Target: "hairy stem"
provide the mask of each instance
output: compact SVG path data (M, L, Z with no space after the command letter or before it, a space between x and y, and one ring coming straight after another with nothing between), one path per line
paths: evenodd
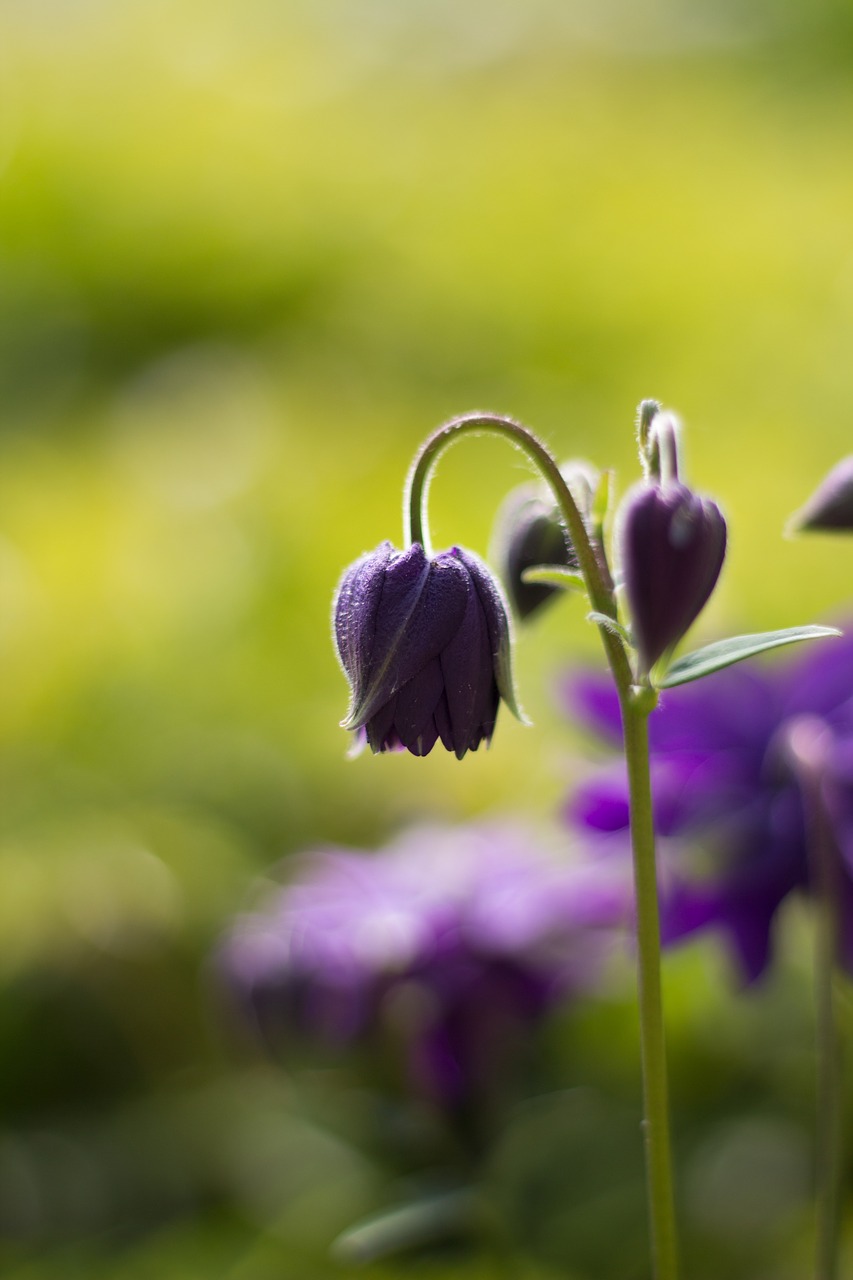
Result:
M487 433L501 435L519 448L534 465L551 488L570 537L584 581L592 610L615 620L617 612L613 590L603 573L583 518L556 461L543 443L528 429L511 419L490 413L471 413L450 420L429 437L416 457L408 478L404 509L407 514L407 539L411 542L420 542L429 554L429 537L426 513L426 499L431 476L439 457L448 446L467 433ZM629 688L632 680L630 666L622 641L605 627L599 629L614 677L620 690Z

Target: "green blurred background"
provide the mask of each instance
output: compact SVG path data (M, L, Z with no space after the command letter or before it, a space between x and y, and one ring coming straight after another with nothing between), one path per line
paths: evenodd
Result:
M729 565L701 632L782 626L840 615L849 597L853 547L780 537L785 519L850 444L853 360L853 18L842 0L779 3L477 0L5 0L0 9L0 655L2 670L0 872L0 1262L4 1276L251 1279L338 1274L325 1249L338 1230L388 1196L384 1173L302 1098L295 1081L236 1053L218 1019L204 960L259 875L285 855L328 840L370 847L415 817L467 818L499 808L551 815L582 763L583 750L553 706L553 677L567 661L598 661L597 640L575 604L563 603L517 644L518 683L534 729L503 719L492 750L467 759L345 758L345 685L328 638L330 598L342 566L385 537L400 539L402 481L419 440L448 415L488 407L526 420L564 457L585 456L634 481L633 408L654 395L685 417L690 477L723 503L732 527ZM808 934L793 914L786 962L758 993L741 996L713 943L673 956L668 973L677 1128L695 1276L801 1277L808 1270L811 1085ZM586 1139L559 1114L524 1113L493 1169L498 1202L519 1206L516 1275L642 1278L646 1262L607 1261L614 1209L599 1201L591 1245L573 1254L573 1160L612 1159L633 1142L638 1068L629 982L555 1031L550 1050L556 1075L609 1089L608 1119ZM432 491L433 538L486 550L495 506L527 473L501 441L481 440L451 452ZM494 1275L492 1261L463 1253L440 1262L446 1277Z

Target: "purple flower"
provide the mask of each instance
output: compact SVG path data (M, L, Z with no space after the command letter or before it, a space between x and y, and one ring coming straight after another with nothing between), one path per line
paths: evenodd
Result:
M452 1110L496 1091L533 1026L557 1003L596 984L614 927L631 917L630 881L621 867L564 866L539 852L534 838L518 829L416 829L376 856L337 848L306 857L294 881L276 892L258 912L241 917L220 951L220 969L227 983L267 1037L283 1045L302 1037L320 1046L373 1045L387 1059L390 1045L402 1057L408 1089Z
M459 758L491 738L501 697L517 715L510 670L510 630L502 595L486 567L471 552L455 547L429 559L418 542L401 553L386 541L376 550L361 557L343 575L334 601L334 629L338 655L351 686L351 705L343 726L356 732L377 752L403 747L419 757L429 753L438 739Z
M801 775L796 768L794 745L805 724L811 737L821 727L824 764L823 792L833 830L837 868L835 879L840 926L840 962L853 972L853 639L847 638L796 661L758 670L733 667L697 683L666 691L650 720L651 765L656 829L660 838L662 937L668 943L709 926L727 931L748 982L758 977L769 963L773 921L780 904L793 890L813 891L814 870L809 851ZM603 848L628 849L628 795L624 767L604 766L576 791L567 807L567 818ZM609 686L596 677L585 677L567 682L567 703L585 724L617 745L621 736L618 703Z
M639 485L629 492L624 502L620 534L620 564L626 587L634 636L643 670L647 671L680 640L706 604L721 572L726 546L726 523L716 503L702 498L677 480L662 484Z

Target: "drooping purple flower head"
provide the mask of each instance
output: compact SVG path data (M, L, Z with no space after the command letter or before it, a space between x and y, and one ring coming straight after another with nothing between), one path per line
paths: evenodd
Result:
M469 551L456 547L429 558L419 542L400 552L387 541L345 570L332 609L338 655L351 687L351 705L343 725L367 740L374 753L403 747L419 757L428 754L438 740L460 758L492 737L501 698L517 715L510 668L510 628L501 592L485 565Z
M726 523L717 504L701 497L680 482L672 481L665 484L639 484L626 495L621 517L619 541L620 567L625 583L635 641L643 670L647 671L682 638L709 599L721 571L726 549Z
M820 725L824 767L823 792L832 827L837 863L836 886L841 963L853 973L853 639L846 638L794 661L756 668L733 667L695 683L666 691L650 719L651 769L656 832L660 836L662 937L668 943L710 926L724 930L730 938L747 981L757 978L770 962L773 920L780 905L792 891L814 891L814 867L808 844L802 782L792 750L805 723L812 737ZM575 792L565 808L571 826L582 829L599 849L628 851L628 794L624 767L605 765ZM618 703L609 686L596 676L568 680L565 693L572 713L616 745L621 735Z
M332 848L306 857L292 883L278 890L260 910L240 919L220 950L219 966L227 984L268 1039L284 1048L299 1037L328 1048L360 1044L400 1054L409 1091L452 1110L496 1089L534 1026L562 999L595 986L616 927L631 918L630 878L618 866L562 865L537 847L536 836L512 827L498 829L416 829L377 855Z
M841 460L828 474L801 510L791 518L791 528L798 531L853 532L853 454Z

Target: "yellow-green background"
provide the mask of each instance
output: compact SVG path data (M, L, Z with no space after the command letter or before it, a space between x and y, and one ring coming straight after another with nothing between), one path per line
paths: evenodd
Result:
M0 9L0 667L2 671L0 891L0 1254L10 1277L233 1278L325 1274L324 1241L383 1192L359 1156L301 1113L288 1081L235 1059L218 1024L204 959L259 874L283 856L326 840L369 846L423 814L454 819L509 808L552 814L579 767L578 748L554 707L553 680L563 665L599 657L578 605L564 602L516 646L520 692L534 729L502 718L492 749L470 758L344 758L346 688L329 640L329 603L341 568L385 537L400 539L402 482L417 443L448 415L488 407L529 422L559 453L614 467L623 488L634 480L634 405L653 395L684 415L690 479L724 505L732 534L723 582L700 627L705 636L838 617L849 598L853 548L843 542L783 541L784 520L850 445L853 390L853 23L843 3L487 3L416 0L5 1ZM734 1080L718 1124L766 1124L774 1142L807 1144L811 1102L807 979L797 971L753 997L734 997L720 963L703 948L673 962L670 976L676 1087L685 1139L712 1114L720 1072ZM431 495L434 541L487 549L494 507L525 470L503 442L467 442L446 459ZM736 1233L731 1252L749 1276L799 1277L808 1269L808 1204L794 1194L789 1215L773 1201L753 1258ZM636 1066L629 997L574 1033L586 1073L633 1082ZM550 1276L560 1249L540 1242L520 1253L521 1275ZM490 1274L475 1259L446 1265L445 1276Z

